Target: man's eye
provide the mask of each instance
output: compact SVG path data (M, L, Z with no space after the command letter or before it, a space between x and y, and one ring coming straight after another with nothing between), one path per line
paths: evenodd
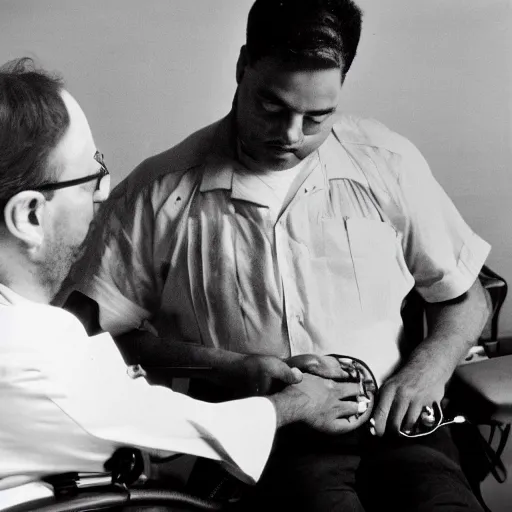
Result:
M321 124L331 116L331 113L329 113L319 116L307 116L306 119L309 122L316 124Z
M277 113L282 111L282 107L279 105L274 103L263 101L262 100L261 105L263 109L264 110L269 113Z

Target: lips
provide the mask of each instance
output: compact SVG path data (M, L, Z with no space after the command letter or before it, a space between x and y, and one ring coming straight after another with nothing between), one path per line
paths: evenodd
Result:
M298 149L299 148L293 147L284 146L273 144L269 144L265 145L270 149L270 151L277 153L295 153Z

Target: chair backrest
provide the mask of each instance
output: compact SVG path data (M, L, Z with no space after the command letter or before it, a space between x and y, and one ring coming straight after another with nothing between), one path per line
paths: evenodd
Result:
M503 304L507 296L508 290L508 285L504 278L495 273L489 267L485 266L480 271L479 277L483 286L489 293L493 307L491 319L491 326L490 341L497 341L499 332L499 315Z

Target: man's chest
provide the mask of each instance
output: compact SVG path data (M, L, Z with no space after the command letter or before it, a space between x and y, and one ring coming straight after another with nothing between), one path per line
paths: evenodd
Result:
M390 224L384 221L370 191L350 180L334 180L328 183L306 179L277 219L269 208L249 201L234 200L227 191L213 191L197 197L183 222L181 235L157 254L157 263L166 268L161 305L162 316L174 315L181 335L239 349L253 346L257 339L260 352L281 353L309 350L331 339L334 333L353 329L363 321L384 321L398 312L403 298L413 283L404 263L400 236ZM262 333L268 333L272 341L262 340Z

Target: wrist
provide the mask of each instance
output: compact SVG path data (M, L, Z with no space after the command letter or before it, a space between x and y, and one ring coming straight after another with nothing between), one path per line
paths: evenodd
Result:
M241 367L244 355L239 353L217 348L212 350L212 365L214 368L216 377L220 382L229 383L232 378L237 373L237 369Z
M270 400L273 405L276 412L276 422L277 428L292 423L300 421L304 419L303 408L299 402L298 397L290 396L289 389L291 388L286 388L285 390L265 397Z

